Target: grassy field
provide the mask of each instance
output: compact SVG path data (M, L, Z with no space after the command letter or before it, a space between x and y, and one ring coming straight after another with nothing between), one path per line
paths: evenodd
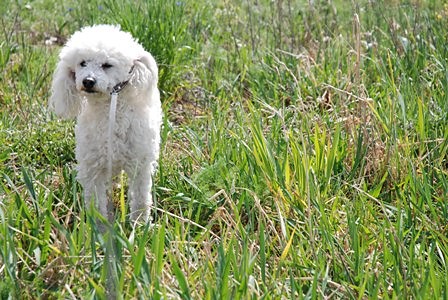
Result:
M212 1L138 0L126 5L121 0L57 1L44 0L26 1L0 0L0 295L0 299L106 299L111 288L122 299L448 299L448 6L444 1L366 1L232 0ZM132 227L126 219L127 207L122 205L126 184L116 190L117 216L110 232L102 235L94 223L95 215L86 214L75 170L73 121L60 121L46 109L51 78L62 44L79 27L98 23L113 23L132 33L156 58L160 66L160 85L165 116L160 166L155 178L153 226ZM115 246L114 260L107 255L110 243Z

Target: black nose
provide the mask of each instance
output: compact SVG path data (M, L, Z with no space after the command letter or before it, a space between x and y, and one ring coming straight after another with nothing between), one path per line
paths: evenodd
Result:
M96 82L96 80L95 79L91 77L86 77L88 78L83 79L82 83L86 90L90 90L95 86Z

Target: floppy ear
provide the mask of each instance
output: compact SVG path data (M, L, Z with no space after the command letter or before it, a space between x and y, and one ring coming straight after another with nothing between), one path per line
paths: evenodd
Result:
M155 60L150 53L145 51L142 56L134 61L135 67L134 65L134 70L135 76L133 76L133 83L139 84L147 82L151 88L157 88L158 78L158 68Z
M62 60L59 61L53 76L52 89L52 93L49 100L49 105L50 109L54 111L58 116L67 119L76 117L80 113L81 109L81 99L76 89L75 78L75 74Z

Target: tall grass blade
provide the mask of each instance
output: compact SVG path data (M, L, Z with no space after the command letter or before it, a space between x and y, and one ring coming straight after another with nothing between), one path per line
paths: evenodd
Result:
M183 272L179 266L177 262L175 257L172 254L170 257L171 265L173 269L173 272L176 278L179 285L181 291L180 296L181 298L186 300L188 299L192 299L190 293L187 280Z
M142 236L138 238L138 249L137 253L134 254L134 262L133 260L134 268L134 276L136 277L140 276L140 271L141 273L142 266L146 258L145 256L146 254L146 243L148 242L149 232L149 225L146 225L143 232Z
M264 233L265 227L264 222L260 222L259 234L260 246L260 251L259 249L260 257L260 263L261 277L264 285L266 285L266 250L265 231Z

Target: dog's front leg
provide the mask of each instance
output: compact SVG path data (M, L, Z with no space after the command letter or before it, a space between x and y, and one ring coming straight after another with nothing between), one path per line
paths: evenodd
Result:
M98 210L103 217L110 221L111 217L110 213L108 209L108 202L106 188L106 183L104 180L100 180L96 179L97 180L87 180L81 183L84 189L84 198L86 209L90 210L93 204L97 210Z
M142 222L146 222L150 221L150 209L152 205L152 201L151 188L152 186L151 169L148 165L144 167L140 168L133 173L128 173L130 182L129 187L130 212L130 218L133 222L138 221Z

